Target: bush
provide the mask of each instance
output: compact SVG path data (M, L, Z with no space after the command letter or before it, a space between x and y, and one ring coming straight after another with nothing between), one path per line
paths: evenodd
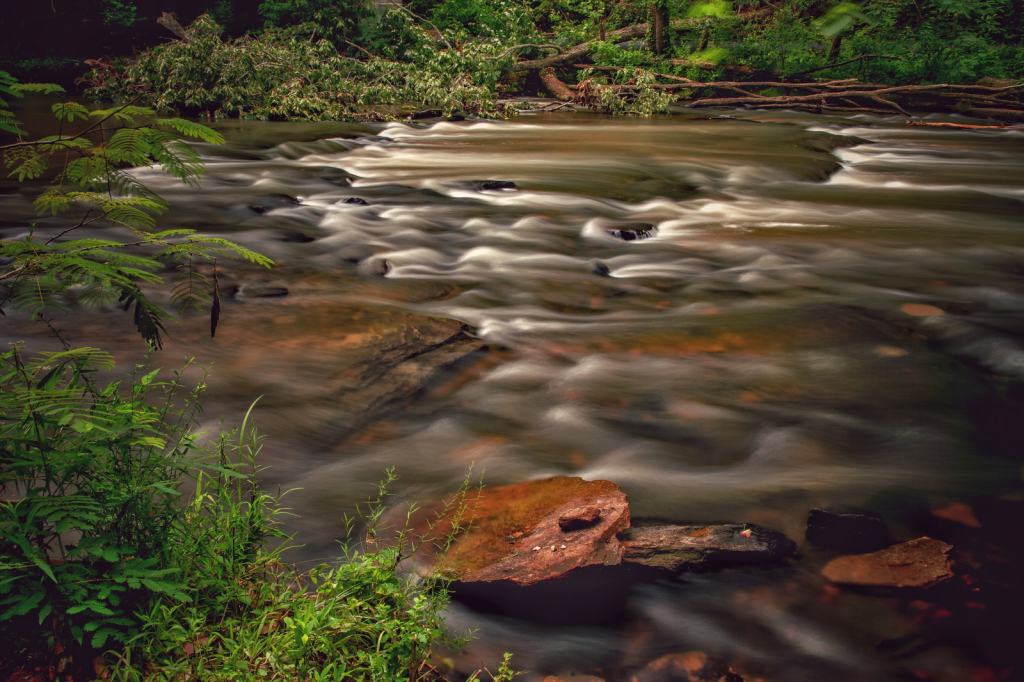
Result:
M156 381L157 372L137 372L130 380L97 386L92 373L114 366L111 357L93 348L52 353L26 363L18 346L0 356L0 487L0 564L5 576L0 588L0 635L7 657L31 659L36 667L58 672L93 665L95 655L106 652L105 666L114 680L329 680L366 679L400 682L416 679L434 646L460 647L467 639L449 633L440 616L449 599L444 580L407 581L398 565L416 549L417 539L402 528L387 546L347 547L338 566L321 565L303 574L281 562L286 543L268 549L266 540L284 537L278 527L280 500L257 490L259 437L247 416L240 429L220 433L204 447L194 430L203 384L187 390L178 371L170 382ZM396 478L391 470L365 518L370 534L377 532L388 484Z

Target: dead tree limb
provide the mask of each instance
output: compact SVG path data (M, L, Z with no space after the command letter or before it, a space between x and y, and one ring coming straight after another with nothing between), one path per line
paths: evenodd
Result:
M175 15L170 13L165 12L155 21L166 28L179 37L182 41L187 43L192 42L192 38L188 33L185 28L181 26Z
M959 124L934 122L907 121L907 126L919 126L940 127L949 128L972 129L1004 129L1005 125L981 125Z
M562 101L572 101L573 95L565 83L558 79L553 72L553 66L540 71L540 78L546 88L553 96Z

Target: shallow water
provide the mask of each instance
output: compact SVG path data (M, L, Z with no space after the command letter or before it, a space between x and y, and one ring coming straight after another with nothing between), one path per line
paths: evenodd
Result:
M266 395L255 413L266 435L267 484L289 489L302 561L332 555L341 515L370 494L385 467L396 466L398 502L426 502L457 488L471 465L492 486L559 474L613 480L628 494L633 515L685 522L748 522L783 531L800 544L809 508L866 509L883 514L897 540L940 534L1013 561L1022 530L1006 520L1019 513L1024 352L1024 131L968 132L903 126L898 119L812 117L783 112L740 112L733 121L672 116L651 120L563 114L523 116L511 121L387 125L219 123L229 142L224 148L202 146L209 174L198 190L186 189L148 169L137 174L175 206L162 223L226 236L279 261L272 273L228 264L224 276L243 291L226 306L218 341L201 340L202 319L188 317L158 359L172 367L187 353L213 364L207 414L238 416L256 395ZM531 674L590 672L621 680L658 655L695 649L724 656L753 680L838 679L983 679L979 670L1003 674L1020 627L1018 581L989 578L1013 597L945 620L934 615L967 598L949 588L907 598L837 591L815 575L823 557L807 547L803 560L787 568L695 576L641 587L631 600L629 619L596 627L547 628L453 605L452 623L481 625L478 640L455 662L462 667L488 663L507 648ZM462 358L411 399L355 424L345 377L330 365L351 342L353 319L370 328L409 313L466 322L485 347ZM139 356L126 317L112 310L63 318L62 326L77 344L106 342L126 362ZM0 194L0 227L6 240L24 232L33 190ZM930 514L955 502L971 503L982 522L980 532ZM47 345L44 328L7 318L2 336ZM649 239L623 241L608 232L633 222L655 227ZM260 282L289 289L285 297L246 298L245 287ZM514 181L515 190L482 190L482 180Z

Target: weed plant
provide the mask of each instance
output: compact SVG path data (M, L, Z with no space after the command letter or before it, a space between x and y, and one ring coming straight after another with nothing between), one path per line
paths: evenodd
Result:
M81 679L83 669L115 681L168 680L348 680L413 681L429 673L426 661L436 646L459 648L469 639L449 632L440 615L448 602L447 583L440 579L408 580L398 568L419 544L406 526L392 533L393 542L345 546L340 563L303 572L284 564L281 497L258 490L260 438L248 413L240 428L220 432L206 442L196 430L203 382L189 389L178 371L169 382L139 368L131 379L99 386L94 373L114 367L111 356L92 348L49 353L27 362L19 345L0 356L0 535L0 635L7 659L60 679ZM379 532L390 471L363 516L371 538Z

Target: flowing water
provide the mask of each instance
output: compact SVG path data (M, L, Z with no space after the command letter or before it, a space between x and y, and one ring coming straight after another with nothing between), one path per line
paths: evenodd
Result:
M476 642L453 663L465 670L509 650L530 674L590 672L619 681L661 654L698 650L722 656L753 680L1009 679L1021 633L1019 580L989 566L1020 567L1021 423L1024 416L1024 130L980 132L905 127L899 119L814 117L782 112L738 112L734 120L676 116L646 120L578 114L535 114L511 120L372 125L226 122L215 125L229 138L226 147L201 146L209 172L200 189L185 189L152 170L137 175L175 205L162 223L229 237L277 260L274 272L227 264L223 275L240 293L226 305L217 341L202 340L202 319L187 315L159 359L171 367L189 353L212 365L207 414L237 417L255 396L266 395L254 413L268 437L263 453L268 487L299 488L286 498L302 518L289 527L306 546L295 559L329 557L342 533L341 515L370 494L386 466L397 468L396 502L427 502L455 489L472 466L491 486L560 474L615 481L628 494L633 515L682 522L748 522L783 531L800 544L809 508L864 509L882 514L899 542L930 533L959 545L958 565L982 576L980 593L970 576L920 594L881 595L831 588L816 573L824 558L809 547L793 566L689 576L637 588L623 622L586 627L544 627L453 604L450 622L480 628ZM422 315L466 323L478 344L461 352L415 394L393 404L384 391L371 415L336 360L382 325L418 327ZM60 318L74 343L103 343L127 362L139 356L127 317L114 309ZM3 238L24 234L34 189L0 193ZM51 345L42 326L6 318L2 337ZM515 189L482 185L488 180L514 181ZM626 240L631 230L649 230L649 238Z

